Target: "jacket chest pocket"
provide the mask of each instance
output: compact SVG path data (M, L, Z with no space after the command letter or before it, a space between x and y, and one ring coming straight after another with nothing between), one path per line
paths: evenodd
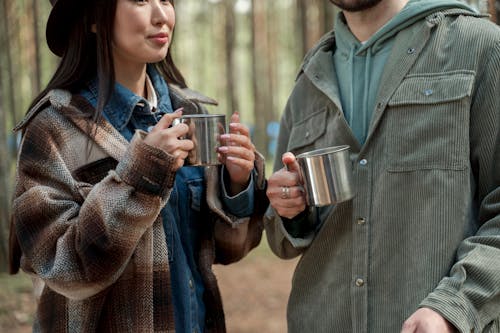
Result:
M110 157L106 157L84 165L73 171L73 176L77 182L78 190L83 199L87 198L88 194L92 189L94 185L98 183L106 177L110 171L115 169L118 163L116 160Z
M468 165L469 147L469 114L474 76L472 72L462 71L433 75L423 75L406 77L389 102L386 114L386 142L385 149L388 160L388 171L397 172L430 169L464 170Z
M315 149L315 147L321 147L322 141L320 138L325 134L327 123L327 108L325 107L307 116L307 117L293 125L290 134L290 138L288 144L288 151L290 151L297 155L297 154Z

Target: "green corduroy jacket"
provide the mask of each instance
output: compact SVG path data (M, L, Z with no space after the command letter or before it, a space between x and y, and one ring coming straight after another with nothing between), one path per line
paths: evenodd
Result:
M343 116L332 58L335 42L334 32L328 33L306 57L282 117L275 169L281 168L280 156L288 150L296 154L323 147L348 144L351 148L356 196L351 201L319 209L311 209L295 233L270 207L265 222L267 238L274 253L283 258L301 257L294 274L287 314L289 332L365 332L376 333L399 332L404 321L420 307L428 307L441 314L462 332L499 332L500 304L500 29L485 19L459 8L432 14L398 33L383 74L367 139L363 146L359 145Z

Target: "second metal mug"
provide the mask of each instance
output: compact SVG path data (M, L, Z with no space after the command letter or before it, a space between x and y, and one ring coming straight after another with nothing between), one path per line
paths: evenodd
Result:
M340 203L354 198L354 193L352 177L352 168L349 155L349 146L345 145L315 150L297 155L297 159L304 182L307 200L308 204L312 206L323 206Z
M220 145L220 135L226 133L225 115L219 114L194 114L192 115L184 115L173 122L174 126L179 123L185 123L189 128L189 132L182 138L192 140L194 144L194 148L190 151L188 156L185 160L185 165L198 166L203 166L216 165L220 164L218 158L217 149Z

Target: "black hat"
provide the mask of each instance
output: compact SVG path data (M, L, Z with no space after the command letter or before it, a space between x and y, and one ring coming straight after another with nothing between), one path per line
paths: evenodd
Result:
M64 53L69 43L70 33L75 22L82 13L84 8L82 4L88 1L82 0L78 1L72 0L50 0L52 7L47 23L46 32L46 38L49 49L58 56L62 56Z

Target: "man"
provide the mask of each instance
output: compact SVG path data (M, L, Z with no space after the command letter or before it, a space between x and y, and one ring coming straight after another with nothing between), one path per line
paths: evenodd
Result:
M437 332L500 332L500 29L460 2L444 0L330 0L341 9L334 28L306 56L281 120L275 173L269 179L267 192L271 205L265 223L268 240L273 251L282 258L302 256L294 275L287 316L289 332ZM307 207L295 155L315 149L345 144L350 146L356 196L349 201L325 207Z

